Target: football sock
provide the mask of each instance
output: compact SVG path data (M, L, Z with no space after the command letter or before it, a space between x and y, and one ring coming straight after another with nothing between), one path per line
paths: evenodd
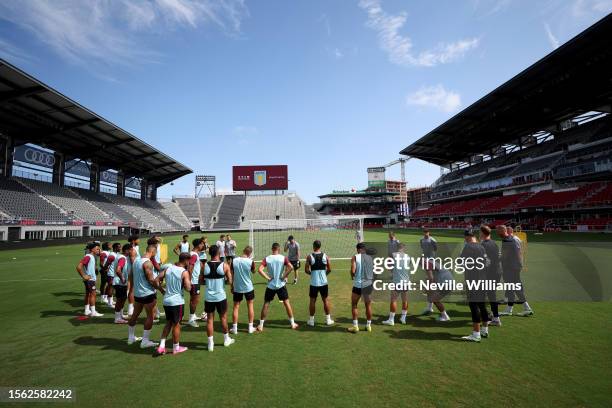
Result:
M149 340L150 332L150 330L145 330L143 331L143 335L142 342L144 343Z

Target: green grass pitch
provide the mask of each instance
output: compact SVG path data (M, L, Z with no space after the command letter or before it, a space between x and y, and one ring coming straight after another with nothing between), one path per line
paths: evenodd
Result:
M74 269L83 252L83 244L0 252L0 291L3 339L0 345L0 385L7 387L74 387L78 406L348 406L480 407L537 406L610 406L612 385L610 366L612 359L611 282L612 236L563 234L529 237L528 271L523 275L528 295L549 281L565 283L568 288L595 268L609 273L601 278L599 289L586 287L568 292L567 299L586 300L594 296L602 301L530 301L536 314L531 318L505 317L501 328L490 328L491 337L478 344L461 342L458 338L471 332L468 306L448 304L451 323L437 323L433 317L416 317L424 305L421 297L410 304L408 324L389 327L379 325L388 315L388 302L375 302L373 332L346 333L350 320L350 281L347 261L333 261L333 272L329 277L335 327L324 327L321 303L317 304L317 328L307 328L308 281L302 272L299 284L287 286L300 330L290 331L282 304L273 301L264 333L246 334L246 304L241 309L240 331L233 346L224 349L219 327L215 337L217 346L212 354L206 351L205 328L183 328L181 343L191 349L182 355L152 358L152 351L126 345L127 327L112 324L113 314L109 308L97 305L105 317L81 321L76 318L82 310L83 286ZM262 278L255 276L257 323L265 286ZM415 242L420 237L416 232L400 231L399 240ZM366 240L385 240L385 231L366 231ZM240 246L248 244L248 233L231 234ZM163 321L152 328L152 339L158 341ZM588 261L574 263L568 254L575 251ZM460 241L457 233L447 233L444 239ZM178 240L178 236L164 238L171 248ZM137 336L142 334L142 324L137 325Z

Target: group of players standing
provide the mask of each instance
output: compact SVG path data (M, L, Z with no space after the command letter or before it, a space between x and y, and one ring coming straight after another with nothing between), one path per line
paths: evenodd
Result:
M299 245L291 236L284 248L290 254L289 258L282 255L280 245L276 242L272 247L272 253L262 260L257 272L268 281L258 327L254 328L254 288L251 275L256 271L250 246L245 247L240 256L235 256L236 242L228 235L222 235L215 244L209 245L206 237L188 241L189 236L185 235L172 251L178 256L178 263L161 265L161 237L153 236L148 240L144 255L139 254L139 236L131 236L126 245L92 242L87 244L86 253L76 268L85 284L85 316L92 317L104 316L96 310L97 283L99 278L102 303L115 309L115 324L128 324L128 345L140 341L140 348L156 347L156 354L166 354L166 337L171 333L173 342L172 354L184 352L188 348L180 346L179 341L185 302L183 291L190 292L190 315L187 324L194 327L199 327L197 320L207 321L208 351L214 351L213 333L215 312L219 315L224 335L224 346L230 346L235 341L229 334L238 334L238 315L241 302L246 299L248 311L248 333L263 331L270 304L276 296L284 304L292 330L297 328L285 283L290 273L295 269L295 284L299 267ZM312 262L306 266L306 273L311 274L314 283L320 285L319 290L324 299L327 324L332 324L326 290L322 288L327 282L326 276L331 270L327 256L320 251L320 241L315 241L312 254L307 259ZM163 295L163 307L166 319L160 343L150 340L150 332L153 324L161 314L157 306L157 290ZM227 301L224 286L226 282L231 285L233 297L233 324L230 330L227 321ZM201 286L205 286L204 299L204 312L200 318L196 313ZM135 337L136 322L145 310L144 330L142 337ZM313 317L308 323L314 326L314 302L312 302ZM122 313L127 300L128 304L127 316Z
M534 312L526 300L521 274L524 260L523 242L514 233L513 228L502 225L495 226L497 234L501 240L501 249L492 238L492 232L490 227L483 225L477 231L469 227L464 232L464 245L459 257L465 259L482 259L486 260L484 268L470 267L465 267L465 281L477 281L502 282L512 284L515 289L509 288L505 290L505 300L497 300L497 291L493 288L466 290L466 297L471 313L473 331L470 335L462 337L463 340L478 342L483 338L489 338L488 326L502 326L500 316L508 316L513 314L514 304L522 304L523 310L519 315L524 317L531 316ZM441 313L437 320L444 322L450 319L441 300L451 292L449 290L428 292L428 304L422 315L432 314L434 304ZM452 273L430 262L425 271L429 280L439 284L453 280ZM429 230L425 229L424 236L420 241L421 250L426 259L436 258L437 242L430 234ZM502 303L507 303L504 311L500 312L498 306ZM393 324L393 312L389 319L383 324ZM491 314L487 311L486 302L490 304ZM390 242L396 238L391 233Z
M94 317L103 315L96 311L97 273L100 277L99 290L102 296L102 303L115 309L115 324L128 324L128 345L140 341L140 348L156 347L155 354L166 354L166 337L172 334L172 354L187 351L179 342L185 302L183 291L190 293L188 326L199 327L197 320L207 321L208 351L214 351L214 319L216 311L221 322L225 347L232 345L235 341L229 334L238 334L238 318L241 301L246 300L248 312L248 333L263 331L270 304L276 296L284 305L291 329L297 329L286 284L291 271L295 273L293 284L297 283L301 255L299 243L290 235L283 248L287 255L281 255L281 244L273 243L270 254L262 260L257 271L267 282L259 324L254 327L254 289L252 277L256 270L251 247L246 245L240 256L236 256L236 242L228 235L222 235L215 244L209 245L206 237L196 239L189 243L187 234L172 250L179 260L173 264L161 264L161 237L156 235L148 239L144 255L140 255L139 236L130 236L126 245L94 242L87 244L85 257L77 264L77 271L83 279L85 287L85 316ZM480 242L476 238L473 229L465 230L465 243L461 257L482 256L489 259L488 266L479 278L519 282L522 263L521 243L508 227L498 226L497 231L502 240L502 252L491 238L490 227L480 227ZM305 263L305 271L310 277L308 326L315 326L316 299L320 295L325 313L325 325L333 325L327 275L332 271L330 258L321 249L321 241L315 240ZM515 291L507 291L507 309L500 313L494 291L486 292L492 311L491 316L487 311L484 299L468 292L468 302L472 316L473 332L462 339L479 342L482 337L488 337L488 325L501 325L500 315L511 315L514 303L523 303L525 316L533 314L521 289L515 302ZM353 282L351 301L353 323L348 332L359 333L358 316L358 302L363 299L366 315L366 331L372 331L372 274L368 273L366 244L358 241L355 254L351 259L350 275ZM401 323L405 324L408 308L408 290L392 290L391 294L389 318L381 323L394 326L398 298L402 299ZM428 294L428 303L423 315L432 314L434 304L441 313L437 320L442 322L450 320L442 301L449 291L433 291ZM166 321L159 344L150 339L150 330L161 314L157 306L157 290L163 295L163 305ZM451 273L433 264L426 268L427 279L440 283L454 279ZM437 247L436 241L426 229L420 243L425 258L435 258ZM405 256L405 248L392 231L389 235L389 254L399 253ZM232 326L230 330L227 320L227 301L224 286L227 282L231 287L233 297ZM135 336L136 322L145 310L144 330L141 338ZM393 269L393 279L396 283L410 278L402 268ZM196 314L201 286L205 286L204 299L204 311L200 317ZM468 269L466 279L476 279ZM127 315L122 313L127 300Z

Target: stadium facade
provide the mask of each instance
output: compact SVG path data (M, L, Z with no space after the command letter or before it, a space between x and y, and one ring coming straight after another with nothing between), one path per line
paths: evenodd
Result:
M419 227L461 228L478 223L521 225L524 229L580 230L610 230L612 225L612 71L612 15L609 15L401 151L404 155L444 167L444 174L432 185L425 198L413 208L406 226Z
M193 171L117 126L5 61L0 59L0 240L41 239L112 235L134 231L172 231L189 229L190 223L175 203L161 203L157 201L157 188Z
M187 231L191 229L214 230L249 229L251 221L263 219L317 218L318 214L303 202L297 194L287 191L288 174L286 166L251 166L242 169L242 190L262 190L252 194L231 194L158 200L157 188L193 172L192 170L124 130L5 61L0 59L0 241L61 239L87 236L96 237L131 233Z
M382 180L380 184L372 185L372 182L365 190L334 191L319 196L320 202L314 206L321 216L344 216L359 217L364 219L364 226L368 228L377 227L390 224L397 224L403 221L407 211L407 196L406 183L402 181Z

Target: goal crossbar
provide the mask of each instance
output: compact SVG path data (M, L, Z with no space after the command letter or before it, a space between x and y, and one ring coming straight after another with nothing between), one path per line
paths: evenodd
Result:
M322 244L322 250L333 258L350 258L354 253L354 248L356 243L364 240L363 217L338 216L340 217L323 217L312 219L250 220L249 237L249 245L253 247L255 259L261 259L269 254L273 243L280 243L282 252L290 234L300 245L300 250L303 259L312 249L313 240L320 240Z

